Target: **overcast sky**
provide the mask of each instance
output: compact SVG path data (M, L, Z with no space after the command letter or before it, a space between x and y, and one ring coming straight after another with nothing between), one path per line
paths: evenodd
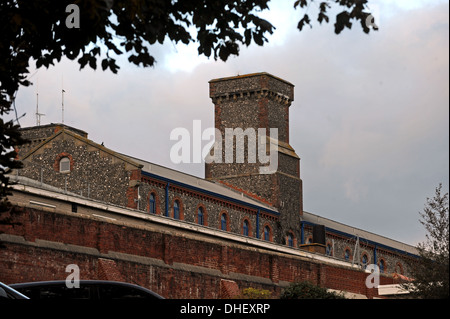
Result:
M20 123L23 127L36 125L36 93L39 92L39 112L46 114L41 119L41 124L61 122L61 88L64 87L65 123L87 131L91 140L117 151L204 178L204 164L173 164L170 159L170 149L176 142L169 139L170 133L176 126L192 130L193 120L201 120L202 128L213 127L214 107L208 95L208 81L215 78L258 72L267 72L295 84L295 99L290 108L290 143L300 157L304 196L304 209L312 213L413 245L424 240L425 232L418 219L427 197L433 197L435 188L441 181L447 193L449 181L449 1L430 0L371 1L381 30L365 35L357 25L336 36L333 31L334 15L330 14L331 24L319 26L318 22L300 32L295 28L303 13L292 9L293 0L272 1L270 12L263 14L277 28L267 45L242 48L238 57L230 58L226 63L198 56L195 44L187 46L167 42L152 49L158 63L152 68L145 69L128 65L125 60L119 60L119 74L87 69L80 71L77 63L66 60L48 70L30 71L33 87L19 89L16 102L19 115L26 112Z

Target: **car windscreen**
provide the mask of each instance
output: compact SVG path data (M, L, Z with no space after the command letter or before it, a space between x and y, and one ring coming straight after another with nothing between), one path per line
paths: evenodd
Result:
M69 288L64 285L43 285L41 286L37 286L21 287L16 289L31 299L41 300L62 299L70 300L77 299L92 299L90 287L82 286L78 288Z

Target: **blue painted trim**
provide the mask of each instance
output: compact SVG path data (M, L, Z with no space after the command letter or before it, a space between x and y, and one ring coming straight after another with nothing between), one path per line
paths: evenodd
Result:
M379 244L375 244L374 249L374 260L373 264L377 265L377 245Z
M259 219L260 209L258 209L256 217L256 238L260 239L258 238L260 238L259 231Z
M165 216L168 217L169 215L169 188L170 184L171 183L167 182L165 190Z
M304 242L304 225L305 221L301 221L301 243L303 246Z
M154 178L168 183L166 186L166 197L167 199L168 190L167 188L169 184L171 184L179 186L190 189L194 191L203 193L220 199L238 204L252 209L264 211L262 212L278 217L280 216L280 213L269 209L248 203L223 195L209 191L193 186L180 182L170 179L157 175L148 172L142 171L142 175ZM166 204L166 215L169 209Z

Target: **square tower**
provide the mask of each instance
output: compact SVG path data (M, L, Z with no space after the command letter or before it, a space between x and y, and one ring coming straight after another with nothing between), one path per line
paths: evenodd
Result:
M221 183L276 207L280 213L280 228L274 231L277 235L278 241L283 242L289 233L300 239L300 218L303 212L302 203L302 181L300 177L300 159L289 144L289 108L294 98L294 85L284 80L267 73L255 73L238 76L210 80L210 95L215 107L216 146L211 151L210 156L205 165L205 178ZM219 150L220 154L213 154Z

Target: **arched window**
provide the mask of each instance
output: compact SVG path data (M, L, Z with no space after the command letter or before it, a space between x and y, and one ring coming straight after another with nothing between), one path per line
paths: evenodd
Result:
M351 255L350 249L347 248L345 251L344 255L344 259L347 261L351 260L350 259L350 255Z
M226 213L223 213L221 216L221 229L226 231L227 229L227 218Z
M264 228L264 240L270 241L271 233L270 227L266 225Z
M382 259L381 259L379 264L380 272L380 273L384 273L385 271L385 266L386 268L385 261Z
M150 194L149 203L149 212L153 214L156 214L156 198L154 193L152 193Z
M245 219L243 222L243 235L245 236L249 236L249 224L248 220Z
M326 255L331 256L332 256L333 252L332 251L332 245L331 243L327 243L326 248Z
M204 225L204 212L203 207L199 206L201 207L198 207L198 224L203 225Z
M173 215L174 219L180 219L180 205L178 200L175 200L173 208Z
M364 269L367 267L368 262L368 258L367 254L363 254L362 258L362 262Z
M293 247L294 245L294 239L292 233L290 233L288 234L288 238L287 242L289 247Z
M59 162L59 170L61 173L65 173L70 172L70 159L67 157L62 157Z

